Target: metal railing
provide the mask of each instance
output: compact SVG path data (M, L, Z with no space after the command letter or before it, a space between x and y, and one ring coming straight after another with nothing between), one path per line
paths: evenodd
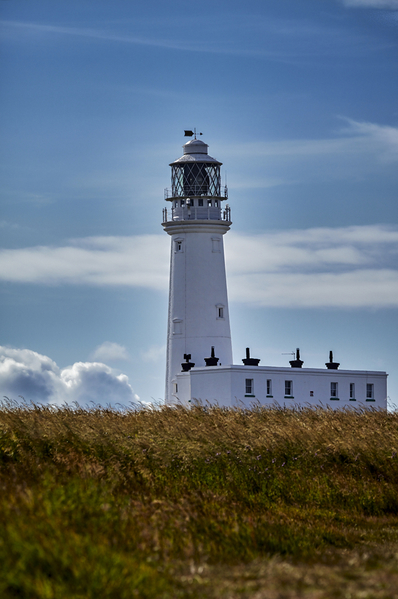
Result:
M217 207L197 207L185 206L174 208L176 207L171 207L171 215L166 207L163 210L163 222L173 222L192 220L219 220L229 222L231 221L231 210L228 204L224 209Z
M182 197L189 197L187 196L195 197L222 198L222 200L228 199L228 189L227 184L222 188L219 195L209 195L208 193L204 193L204 189L203 186L197 186L193 185L189 187L189 193L178 193L176 196L173 192L173 188L164 188L164 199L166 200L175 199L173 198L179 199ZM185 191L188 192L188 189Z

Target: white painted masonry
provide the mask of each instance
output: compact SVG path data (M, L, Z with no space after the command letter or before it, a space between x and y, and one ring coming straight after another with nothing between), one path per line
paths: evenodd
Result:
M386 409L387 395L387 375L383 372L348 370L338 370L257 366L232 365L200 368L193 368L189 372L177 374L178 393L175 394L175 399L186 405L195 400L226 406L250 407L254 402L263 405L275 404L288 407L299 406L329 406L334 409L340 409L344 407L369 407ZM285 394L285 381L292 381L292 395L288 397ZM246 378L253 381L253 394L246 394ZM331 397L331 383L337 383L337 397ZM368 384L373 386L373 397L367 398ZM271 381L272 393L267 395L267 380ZM355 390L355 397L350 398L350 387L353 383Z
M226 197L209 195L209 187L202 184L198 195L185 196L184 190L174 189L174 194L179 192L183 195L168 198L172 203L171 220L167 220L168 214L164 213L163 227L171 237L171 250L168 325L166 380L166 402L175 401L175 393L176 375L181 371L184 354L191 354L191 362L199 366L205 366L204 358L209 357L213 346L221 364L232 364L232 351L224 254L223 235L230 229L229 210L222 214L221 203ZM198 140L193 140L184 145L185 156L190 164L197 163L206 169L208 164L215 165L219 172L219 163L207 155L207 145ZM186 162L182 156L182 164Z
M222 210L222 202L227 199L227 188L221 189L220 162L208 155L207 145L195 137L183 146L184 155L172 164L172 188L165 193L166 200L171 203L171 210L164 209L162 226L171 237L171 249L165 398L167 404L181 403L187 405L196 400L227 407L249 407L255 403L290 407L299 406L328 406L334 409L353 407L387 409L387 373L362 370L339 370L330 353L328 367L324 369L302 368L298 352L290 367L274 367L253 365L260 361L248 358L244 365L233 365L223 241L223 236L232 225L228 203ZM217 365L205 365L205 359L210 358L213 347Z

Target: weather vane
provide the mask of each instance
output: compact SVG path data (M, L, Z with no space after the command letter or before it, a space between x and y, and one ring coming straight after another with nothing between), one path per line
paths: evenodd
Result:
M190 136L190 137L194 136L195 141L197 137L196 128L193 129L195 130L184 130L184 136ZM200 132L199 135L203 135L204 134Z

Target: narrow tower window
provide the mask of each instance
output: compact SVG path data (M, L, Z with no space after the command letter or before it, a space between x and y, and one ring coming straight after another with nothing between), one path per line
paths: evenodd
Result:
M173 318L173 335L181 335L182 333L182 319L175 318L174 320Z
M266 394L268 397L272 397L272 381L271 379L267 379L266 390Z
M183 239L176 239L175 242L175 253L178 253L183 252Z
M354 383L350 383L349 399L352 401L355 401L355 385Z
M220 304L219 304L217 305L216 306L216 318L219 319L224 319L224 305Z
M220 247L221 243L221 239L219 238L212 238L212 252L215 253L220 253L221 251Z

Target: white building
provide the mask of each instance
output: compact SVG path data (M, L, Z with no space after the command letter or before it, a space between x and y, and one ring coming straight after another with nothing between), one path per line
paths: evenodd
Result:
M251 358L248 348L242 365L233 365L223 242L223 236L232 225L229 205L221 205L228 198L227 187L221 187L220 162L208 155L207 145L196 137L183 145L184 155L171 164L171 190L165 190L165 198L171 205L163 210L163 227L171 237L170 277L165 400L169 404L178 403L187 404L193 400L208 401L223 406L249 406L256 402L289 406L300 405L328 405L334 408L353 406L387 408L387 374L383 372L340 370L331 353L325 369L303 368L298 349L295 359L290 361L291 368L259 366L260 359Z

